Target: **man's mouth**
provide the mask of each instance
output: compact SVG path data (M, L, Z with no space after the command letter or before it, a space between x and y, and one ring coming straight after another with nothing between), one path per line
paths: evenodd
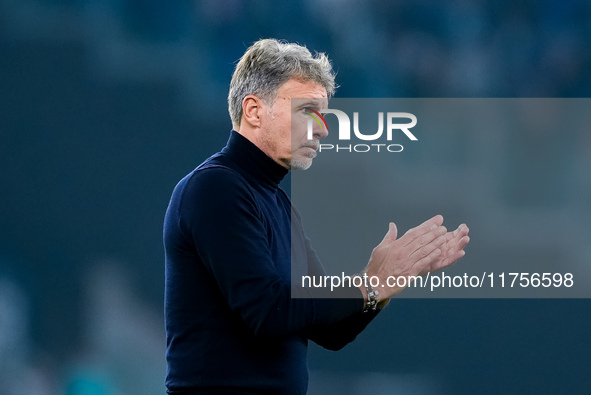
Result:
M316 151L317 151L319 147L319 143L305 143L307 144L302 144L301 148L310 148Z

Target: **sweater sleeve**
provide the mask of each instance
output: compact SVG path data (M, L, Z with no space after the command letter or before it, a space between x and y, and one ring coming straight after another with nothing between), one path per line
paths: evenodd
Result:
M341 349L354 340L378 314L380 310L374 311L362 312L361 307L355 314L333 323L319 325L309 329L307 333L308 338L323 347L329 350L336 351ZM324 276L326 273L314 249L312 248L310 239L306 237L306 248L308 257L309 271L310 275L319 276Z
M302 333L313 327L325 327L353 316L360 311L362 302L352 299L328 300L305 298L301 299L291 298L291 286L280 277L272 258L263 216L246 181L234 171L221 167L197 170L185 185L178 214L180 231L187 240L193 242L201 260L219 288L230 310L241 318L257 337L277 337L293 333Z

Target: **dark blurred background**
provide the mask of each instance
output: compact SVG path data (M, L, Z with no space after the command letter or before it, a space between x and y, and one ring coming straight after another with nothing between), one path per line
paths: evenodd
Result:
M226 107L227 89L235 62L252 42L265 37L283 38L329 54L338 72L338 97L588 97L591 91L591 2L570 0L494 1L469 0L444 2L422 0L241 2L237 0L178 1L131 0L0 0L0 395L29 394L104 395L164 393L163 269L162 220L173 187L179 179L225 143L231 126ZM348 348L336 354L310 348L311 394L372 394L583 393L591 392L591 317L589 300L399 300ZM511 146L529 145L524 136L515 135ZM550 203L566 210L571 199ZM578 160L589 166L590 149ZM580 140L591 148L591 133ZM513 206L524 205L517 195ZM507 171L503 166L490 173Z

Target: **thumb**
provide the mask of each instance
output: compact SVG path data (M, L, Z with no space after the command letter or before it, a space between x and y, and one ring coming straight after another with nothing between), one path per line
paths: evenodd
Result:
M387 235L386 233L386 237L390 238L393 241L397 239L397 227L395 223L394 222L390 222L389 225L389 229Z

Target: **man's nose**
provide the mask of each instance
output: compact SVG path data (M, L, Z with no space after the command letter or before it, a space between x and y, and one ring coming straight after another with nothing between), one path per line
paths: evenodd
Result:
M326 125L322 124L322 125L315 124L314 126L313 124L313 135L315 139L320 140L327 137L329 133Z

